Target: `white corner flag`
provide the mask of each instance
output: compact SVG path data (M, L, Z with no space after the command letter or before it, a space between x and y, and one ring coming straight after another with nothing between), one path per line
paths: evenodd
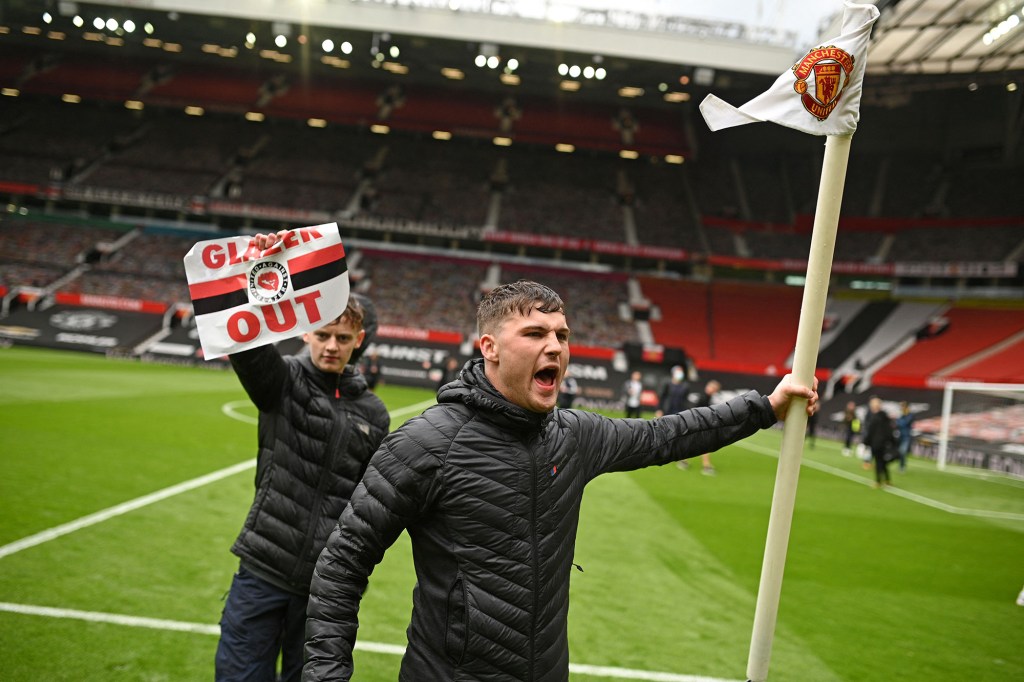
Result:
M287 231L272 248L260 251L251 237L230 237L198 242L186 254L184 262L196 323L205 360L292 338L325 325L342 314L347 306L350 288L344 248L336 222Z
M851 140L856 130L871 27L880 15L875 5L846 2L841 35L809 51L787 72L780 76L769 90L736 109L713 95L708 95L699 107L711 131L751 123L769 121L810 134L827 136L809 253L806 278L793 358L792 381L803 386L813 386ZM806 401L795 399L786 415L758 593L747 670L749 682L766 682L776 621L807 422Z
M857 127L863 78L866 67L868 42L872 26L879 16L879 10L872 4L855 4L846 2L840 36L812 49L789 70L780 76L769 90L737 108L712 95L706 97L698 107L711 131L756 122L772 122L815 135L831 135L852 134Z

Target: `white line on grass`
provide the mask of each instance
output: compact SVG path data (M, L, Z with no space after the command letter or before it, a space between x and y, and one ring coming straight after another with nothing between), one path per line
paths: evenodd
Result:
M222 413L235 420L250 424L257 424L258 419L238 411L240 407L251 406L251 403L247 399L225 403L221 408ZM419 412L435 403L434 398L388 412L391 418L403 416L410 413Z
M952 505L904 490L890 486L882 489L886 492L948 513L967 516L1018 521L1024 521L1024 514L1016 513L963 508ZM802 465L828 473L865 486L873 486L873 481L838 468L812 460L802 459ZM741 441L735 444L746 449L768 455L778 457L778 452L769 448L755 444Z
M219 636L219 626L215 625L96 612L0 602L0 611L28 615L80 620L134 627L194 633ZM619 679L640 680L648 682L733 682L718 678L670 673L578 664L570 664L570 672L581 675ZM402 656L406 650L404 646L372 642L357 642L354 647L358 650L380 654Z
M426 408L435 404L437 400L433 399L429 399L418 403L394 410L389 412L390 416L393 418L416 412L421 412Z
M254 458L188 481L183 482L51 528L0 547L0 559L20 551L49 541L70 533L102 522L174 496L206 485L254 467L257 462ZM221 411L232 419L255 424L256 419L237 412L236 408L249 402L247 401L233 401L222 406ZM392 417L402 416L434 404L432 399L389 412Z
M84 528L91 526L187 491L200 487L254 467L256 463L255 458L220 470L134 499L40 532L0 547L0 558L8 556L24 549L32 547Z
M256 460L252 459L192 480L158 491L44 531L0 547L0 558L170 497L205 485L255 466ZM79 620L153 629L186 632L219 636L219 626L171 620L0 602L0 611L20 614ZM581 675L652 682L734 682L718 678L671 673L579 664L570 664L570 672ZM404 646L373 642L357 642L354 648L367 652L390 655L404 655ZM233 401L221 406L222 413L229 417L246 423L255 424L257 419L238 412L238 408L249 404L248 401ZM420 411L434 404L435 400L431 399L389 412L392 418Z

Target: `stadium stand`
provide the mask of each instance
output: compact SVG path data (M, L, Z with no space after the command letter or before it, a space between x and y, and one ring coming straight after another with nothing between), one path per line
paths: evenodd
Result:
M947 368L1020 334L1024 327L1024 310L981 308L954 306L941 314L948 324L938 328L932 335L922 334L915 344L878 370L873 377L876 383L897 383L944 374ZM978 369L991 372L997 368L986 362ZM1014 372L1012 364L1007 370Z
M132 98L142 83L144 75L153 64L147 61L127 61L98 56L85 60L55 56L50 60L43 54L30 59L30 64L42 62L42 66L30 74L22 72L28 79L25 85L31 92L60 98L68 93L95 100L109 101L121 105L124 101Z
M253 69L228 61L202 65L155 52L141 59L73 58L3 43L0 74L21 89L0 106L0 184L12 204L31 203L34 210L101 215L130 210L144 219L185 220L191 211L225 230L267 231L310 215L341 222L343 232L380 245L365 251L366 283L395 313L389 324L471 332L472 302L491 267L504 262L500 277L544 276L571 302L575 344L615 347L648 339L647 326L629 321L627 279L634 276L657 312L647 323L654 343L683 348L699 363L737 363L756 372L786 366L795 335L800 289L774 285L806 258L822 158L819 143L780 137L775 149L757 131L715 138L687 122L681 108L556 95L542 97L515 90L444 89L425 80L350 79L340 62L309 63L303 73L272 61ZM931 119L860 131L850 162L835 260L852 266L832 280L840 296L829 303L835 322L823 332L820 366L885 383L949 376L1015 377L1019 327L997 332L1019 309L972 321L954 305L947 333L917 340L916 335L952 295L980 285L1001 296L1020 287L1020 275L962 275L954 264L970 262L1017 264L1024 252L1020 165L986 144L958 143L940 151L911 144L917 126L940 126ZM5 249L0 285L51 283L85 260L91 269L63 288L70 291L184 302L180 256L189 245L143 232L111 254L94 248L124 233L18 221L19 244ZM460 226L514 233L526 239L473 243L432 235L431 226ZM686 257L602 256L589 240L685 250ZM861 271L894 285L896 293L868 299L842 298ZM941 289L932 304L907 300L898 285ZM897 274L897 264L936 264L927 274ZM606 274L583 273L572 265L582 262L612 264ZM427 248L415 256L388 248L392 239ZM576 251L544 242L559 237L585 244ZM619 158L618 151L632 146L642 153L638 160ZM170 196L170 209L139 194ZM181 114L187 104L206 109L202 117ZM572 155L553 151L557 142L576 145ZM442 142L428 136L434 131L449 131L453 139ZM45 253L45 260L23 260L11 254ZM145 104L141 112L123 108L134 97ZM81 95L80 104L59 101L65 92ZM491 143L498 133L508 135L510 148ZM987 330L960 339L964 325ZM668 153L685 156L685 164L665 163ZM246 111L264 114L262 123L244 119ZM390 125L389 134L373 134L371 125ZM396 263L407 280L393 278Z
M19 220L0 222L0 247L5 259L62 268L68 270L85 261L100 242L112 242L122 234L117 230L91 227L48 221Z
M717 361L733 362L738 366L744 366L755 373L764 373L769 367L781 372L794 347L802 293L799 288L776 285L763 285L727 282L715 282L710 289L712 329L711 357Z
M46 184L52 181L60 181L99 157L107 146L112 144L119 135L126 135L139 125L137 117L127 109L54 102L44 103L5 98L0 129L0 175L2 179Z
M710 285L706 283L650 277L639 278L643 294L659 309L659 316L649 322L656 342L666 346L681 348L698 362L711 358L710 299Z
M442 141L393 135L386 140L386 154L382 168L374 182L376 201L365 212L383 218L395 218L436 223L482 226L486 219L490 201L489 178L498 160L493 147L458 141Z
M941 372L941 376L963 380L996 383L1024 383L1024 334L1018 332L1008 339L949 366Z
M510 187L505 193L498 223L502 229L521 232L573 236L619 242L625 242L622 205L617 196L618 168L617 159L599 155L563 154L547 151L511 148L506 154Z
M185 281L183 257L198 239L193 236L185 236L151 233L137 233L126 245L112 253L95 266L94 270L114 273L131 274L181 282Z
M571 318L571 344L620 348L624 342L638 342L637 331L631 321L622 319L620 308L628 299L625 277L621 275L602 275L568 272L510 264L502 267L502 276L507 282L522 278L534 279L551 287L560 294L569 309Z
M98 271L88 271L67 283L62 289L62 293L101 295L143 301L150 301L168 304L190 300L185 279L164 280L145 274L126 274Z
M109 158L74 179L74 183L86 186L155 192L188 196L209 194L215 182L226 173L232 160L242 148L253 144L258 136L257 131L237 121L169 113L149 120L141 133L122 149L112 150Z
M340 128L316 129L290 121L279 121L259 128L260 134L252 148L245 149L237 160L237 171L229 174L223 194L230 199L248 203L307 209L340 210L346 207L357 188L363 168L380 146L379 138Z
M63 268L46 264L26 263L11 261L5 259L0 262L0 289L12 289L18 286L44 287L55 281L67 271Z
M687 173L682 166L659 163L632 164L628 172L633 201L629 202L633 208L638 243L682 248L692 252L705 252L701 229L697 221L698 211L694 203Z
M263 78L234 69L205 66L201 67L186 65L179 65L165 78L155 84L145 92L145 102L150 105L177 106L184 102L192 102L206 107L219 108L237 106L247 108L256 108L261 95L261 87L265 82Z
M962 225L933 227L920 227L904 229L895 233L892 252L907 260L938 262L964 260L966 253L971 260L986 261L999 261L1005 259L1024 243L1024 232L1020 224L1010 225L979 225L975 227Z
M487 267L485 263L456 259L449 259L363 248L360 262L365 291L374 301L379 312L380 324L392 325L427 330L451 331L471 336L475 331L476 304Z

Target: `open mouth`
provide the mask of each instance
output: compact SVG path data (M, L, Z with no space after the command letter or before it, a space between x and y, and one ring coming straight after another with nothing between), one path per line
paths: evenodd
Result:
M542 386L546 388L554 387L557 376L557 369L553 368L546 368L535 373L535 380Z

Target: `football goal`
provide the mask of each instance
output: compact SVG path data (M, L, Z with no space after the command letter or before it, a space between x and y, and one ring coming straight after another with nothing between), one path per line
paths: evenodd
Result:
M1024 476L1024 384L998 384L963 382L951 382L945 385L937 441L937 467L943 469L952 462Z

